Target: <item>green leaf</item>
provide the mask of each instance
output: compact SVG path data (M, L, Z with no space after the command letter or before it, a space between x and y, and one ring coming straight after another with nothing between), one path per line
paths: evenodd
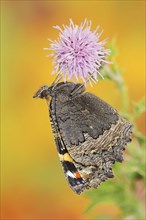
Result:
M137 103L134 103L133 116L133 120L140 116L140 115L146 111L146 105L144 97Z

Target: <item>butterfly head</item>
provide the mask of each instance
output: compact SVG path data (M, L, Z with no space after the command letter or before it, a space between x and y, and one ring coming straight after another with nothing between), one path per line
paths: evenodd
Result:
M80 94L85 91L85 86L82 84L77 84L72 82L68 82L64 83L65 82L59 82L61 83L53 84L50 86L45 85L40 88L35 94L33 97L34 98L48 99L51 95L52 97L56 94L61 94L62 92L68 96L75 94Z
M42 86L34 95L33 98L42 98L40 99L46 98L47 99L50 95L51 91L51 87L49 87L46 85Z

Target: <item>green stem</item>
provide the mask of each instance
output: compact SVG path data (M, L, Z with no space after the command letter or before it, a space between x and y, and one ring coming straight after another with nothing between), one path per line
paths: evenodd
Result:
M125 112L123 113L128 112L129 108L129 99L127 86L123 83L119 85L118 86L121 96L122 108L122 112Z

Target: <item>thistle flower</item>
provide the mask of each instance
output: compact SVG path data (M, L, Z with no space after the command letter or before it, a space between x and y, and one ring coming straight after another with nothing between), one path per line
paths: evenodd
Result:
M91 21L89 22L85 19L84 23L80 25L75 25L70 18L70 25L68 26L63 25L63 28L57 26L53 26L60 31L59 35L59 39L53 41L49 39L51 41L50 48L45 48L48 50L53 50L53 52L48 56L52 56L54 59L53 63L54 67L53 73L57 73L63 77L65 82L68 78L70 80L75 77L77 81L79 78L85 82L92 80L97 81L97 75L101 75L99 70L105 62L107 64L106 57L109 53L109 50L104 48L106 41L99 41L100 35L101 37L102 32L98 33L99 26L93 31L90 30L91 26Z

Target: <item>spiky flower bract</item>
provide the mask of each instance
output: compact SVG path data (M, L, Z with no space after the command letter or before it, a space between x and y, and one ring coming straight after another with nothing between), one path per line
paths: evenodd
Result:
M93 31L91 31L91 20L89 23L86 19L81 25L75 25L70 18L70 25L68 26L63 25L63 28L57 26L53 26L60 31L58 40L51 41L50 48L46 48L54 51L50 55L54 57L53 65L54 63L54 68L53 72L60 74L64 79L65 82L68 78L70 80L75 77L77 80L80 79L86 82L92 79L96 81L98 75L101 75L99 70L106 62L106 57L109 53L109 50L104 48L106 41L99 41L100 35L101 37L102 32L98 33L99 26Z

